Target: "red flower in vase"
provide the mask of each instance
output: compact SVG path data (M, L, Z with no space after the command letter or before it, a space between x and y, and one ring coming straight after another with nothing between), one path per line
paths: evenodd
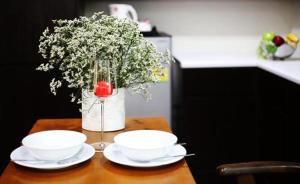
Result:
M96 88L94 94L96 95L94 96L101 97L106 97L111 95L113 91L113 87L112 84L109 83L104 81L101 81L97 82Z

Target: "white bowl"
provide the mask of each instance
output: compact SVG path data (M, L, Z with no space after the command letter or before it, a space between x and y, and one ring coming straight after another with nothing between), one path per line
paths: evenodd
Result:
M48 131L43 131L31 134L22 139L22 143L25 148L36 158L42 160L61 160L66 158L71 157L77 153L81 148L83 144L86 140L86 135L75 131L61 130L52 130Z
M152 130L137 130L135 131L130 131L121 133L114 137L114 141L118 147L122 154L123 154L132 160L139 161L147 161L167 155L177 141L177 137L174 134L162 131Z

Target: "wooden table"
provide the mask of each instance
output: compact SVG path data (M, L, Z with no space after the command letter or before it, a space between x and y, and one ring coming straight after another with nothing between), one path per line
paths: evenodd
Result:
M23 167L10 162L2 174L0 181L1 184L7 183L18 184L38 184L45 183L50 184L54 183L71 184L87 184L91 183L118 184L156 184L195 183L194 179L186 162L183 160L173 164L165 166L152 168L136 168L119 165L111 162L104 157L102 153L96 153L93 158L88 161L82 163L71 167L57 170L41 170ZM88 138L87 143L96 142L99 138L99 132L94 132L83 130L81 127L81 119L45 119L37 121L31 130L30 133L46 130L61 129L75 130L86 134ZM140 118L136 119L127 117L125 130L106 133L104 135L104 140L111 142L113 137L118 133L131 130L146 129L150 129L167 131L171 131L166 122L163 118Z

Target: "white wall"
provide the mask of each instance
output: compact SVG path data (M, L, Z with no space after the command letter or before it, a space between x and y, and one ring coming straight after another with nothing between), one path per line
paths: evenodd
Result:
M260 41L263 32L272 31L280 35L284 36L291 31L300 36L300 0L124 0L120 1L110 0L94 0L86 3L85 14L90 15L96 11L103 11L109 15L108 3L127 3L133 5L138 12L140 20L147 18L151 21L153 25L156 25L158 30L170 33L173 37L173 53L182 52L221 53L231 55L242 54L256 56L256 50ZM298 47L296 55L300 57L300 50Z
M293 19L292 24L292 31L296 33L296 34L300 36L300 1L298 0L293 0L293 8L292 15L293 13L292 21Z
M285 34L291 30L293 25L293 13L296 9L294 5L298 0L141 0L119 1L99 1L87 2L85 10L86 14L89 15L96 11L104 11L108 14L108 4L111 3L119 3L117 2L132 4L137 10L140 19L148 18L158 29L169 33L175 36L193 36L197 35L216 36L252 36L261 35L262 32L271 31L281 34ZM296 6L300 6L298 2Z
M293 0L293 8L292 15L293 13L292 21L293 19L292 24L292 30L291 32L295 33L299 38L300 36L300 0ZM300 44L298 44L298 47L295 52L293 56L295 58L296 58L300 59Z

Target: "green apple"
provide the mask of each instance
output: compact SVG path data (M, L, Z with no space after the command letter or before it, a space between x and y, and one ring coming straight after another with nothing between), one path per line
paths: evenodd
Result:
M267 33L263 33L263 40L266 41L272 41L274 39L275 35L275 33L273 32L265 32Z
M269 54L274 54L277 50L277 49L276 45L272 42L268 41L266 44L266 49Z

